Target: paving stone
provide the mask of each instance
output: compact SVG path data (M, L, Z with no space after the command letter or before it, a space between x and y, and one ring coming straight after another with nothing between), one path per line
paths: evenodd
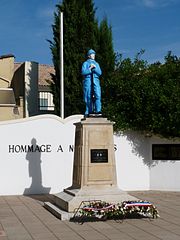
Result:
M4 230L0 230L0 238L3 237L7 236L6 235L6 234Z
M92 240L160 240L158 239L167 240L180 240L180 192L141 191L128 192L140 199L147 200L155 204L160 212L160 218L151 221L148 219L126 219L123 221L118 221L110 220L103 222L86 222L82 224L66 221L61 221L48 212L43 206L43 202L51 199L51 196L47 195L21 196L0 196L0 240Z

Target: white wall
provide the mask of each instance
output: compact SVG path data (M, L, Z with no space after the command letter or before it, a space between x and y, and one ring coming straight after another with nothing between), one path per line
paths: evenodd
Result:
M176 191L180 191L180 160L155 160L151 160L150 169L150 189L157 190ZM175 144L180 143L178 139L169 140L156 137L152 137L151 140L151 147L153 143L154 144L158 144L162 143L167 144ZM152 150L150 158L152 159Z
M79 121L81 117L79 116L73 116L63 121L58 117L51 115L45 115L19 120L14 120L7 122L1 122L0 125L1 138L0 143L0 152L1 156L0 161L0 195L13 194L34 193L49 192L53 193L61 191L62 189L71 185L71 181L73 158L73 153L69 151L69 145L74 145L74 133L75 127L72 123ZM19 152L19 147L16 145L22 145L23 147L26 145L32 145L31 141L35 142L35 139L38 145L47 145L50 152L33 153ZM42 183L41 180L41 175L42 177Z
M143 136L139 135L135 132L126 132L123 134L115 135L114 140L117 145L118 151L117 149L116 156L116 163L118 182L119 187L124 190L145 190L149 189L149 168L148 164L149 158L149 148L148 139L144 138Z
M75 126L72 124L81 120L82 115L74 115L64 120L54 115L42 115L23 119L0 122L0 131L1 135L0 142L0 195L26 194L41 193L56 193L61 191L65 188L71 186L72 181L73 153L71 148L74 144L74 140ZM156 166L151 158L151 144L161 140L162 139L147 138L134 132L125 132L125 133L114 136L114 140L116 149L115 154L116 158L117 180L119 188L126 190L147 190L151 189L166 190L176 190L180 191L180 180L179 176L180 168L180 161L173 162L169 161L166 162L156 161ZM26 151L25 147L37 147L37 145L41 147L42 152L30 152Z

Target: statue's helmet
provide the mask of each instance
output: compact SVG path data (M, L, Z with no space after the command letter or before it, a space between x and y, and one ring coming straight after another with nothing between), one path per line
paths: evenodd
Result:
M96 52L92 49L91 49L87 52L87 56L90 56L92 54L96 54Z

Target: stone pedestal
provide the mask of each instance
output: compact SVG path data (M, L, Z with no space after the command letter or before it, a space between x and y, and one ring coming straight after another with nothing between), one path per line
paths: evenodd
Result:
M73 181L72 186L66 189L62 192L55 195L56 204L66 211L68 212L72 212L79 206L82 201L101 200L113 203L121 202L127 200L134 200L133 196L130 196L125 192L118 189L117 184L116 172L115 157L113 135L113 123L109 121L105 118L88 118L80 120L82 121L76 124L75 141L74 165L73 167Z

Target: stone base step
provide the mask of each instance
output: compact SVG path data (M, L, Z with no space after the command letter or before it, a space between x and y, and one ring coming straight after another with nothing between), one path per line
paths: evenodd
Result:
M44 202L44 208L45 208L55 216L59 219L62 220L69 220L73 217L74 213L70 213L63 210L53 204L49 202Z

